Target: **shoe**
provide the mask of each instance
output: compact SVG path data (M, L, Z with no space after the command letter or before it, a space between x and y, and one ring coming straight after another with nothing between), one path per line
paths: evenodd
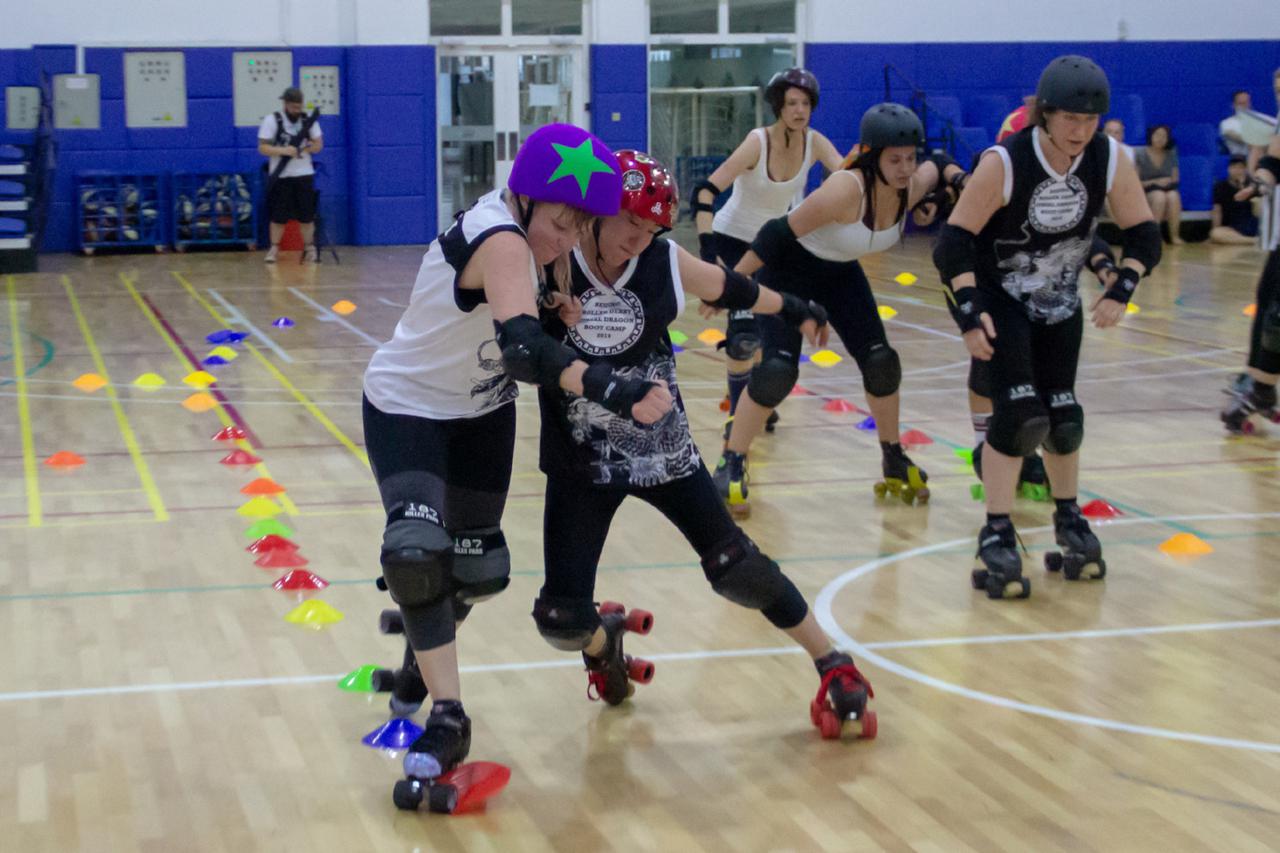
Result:
M318 251L315 245L309 245L304 248L301 258L301 263L318 263Z
M278 258L278 246L273 245L268 250L264 258L264 263L273 264L277 262Z

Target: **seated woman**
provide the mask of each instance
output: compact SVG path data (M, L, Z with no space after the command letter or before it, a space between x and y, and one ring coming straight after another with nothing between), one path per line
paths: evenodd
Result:
M1229 162L1227 179L1215 183L1213 194L1212 225L1209 239L1212 243L1235 245L1250 245L1256 242L1259 222L1250 199L1237 199L1244 189L1251 186L1247 174L1246 157L1232 154Z
M1156 222L1168 224L1169 243L1180 245L1184 243L1179 234L1182 211L1182 202L1179 190L1179 161L1175 143L1168 125L1160 124L1148 128L1146 147L1137 151L1135 161L1140 180Z

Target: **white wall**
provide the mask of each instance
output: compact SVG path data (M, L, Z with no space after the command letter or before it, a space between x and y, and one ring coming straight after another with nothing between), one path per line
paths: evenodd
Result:
M911 0L803 0L809 42L903 42L1112 40L1121 36L1121 21L1128 40L1218 40L1280 37L1280 0ZM0 31L0 47L27 47L33 44L72 44L124 46L419 44L428 41L428 0L217 0L213 3L172 0L52 0L40 6L28 6L23 14L5 18ZM601 43L644 43L647 37L647 4L638 0L593 0L591 40ZM19 0L2 0L9 7Z

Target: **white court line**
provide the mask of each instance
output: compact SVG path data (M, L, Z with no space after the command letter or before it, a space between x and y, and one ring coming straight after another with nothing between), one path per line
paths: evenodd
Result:
M1022 634L1010 634L871 642L862 645L866 649L921 648L1120 637L1280 627L1280 619L1194 624ZM71 698L234 688L274 686L336 682L347 674L201 681L21 692L0 694L0 702L56 698ZM646 659L655 662L693 661L800 654L805 650L796 646L784 646L725 650L707 650L646 655ZM581 662L571 657L539 661L486 664L462 666L460 672L466 674L491 673L579 667Z
M295 288L290 286L289 292L335 322L341 325L376 348L381 346L382 342L357 327L330 309L316 302Z
M284 361L292 363L293 359L271 338L258 329L254 324L250 322L238 308L230 303L215 289L207 288L206 292L212 296L223 308L227 315L227 321L232 324L238 323L246 328L253 334L268 348Z
M378 301L383 304L392 307L405 309L409 307L408 305L399 303L389 300L384 297L378 297Z
M961 336L922 325L911 323L894 318L892 318L887 321L893 324L902 326L936 336L956 341L964 341Z
M1002 708L1019 711L1055 720L1123 732L1199 744L1280 754L1280 744L1219 737L1128 723L1035 705L972 689L932 676L888 659L872 651L872 644L861 644L844 631L831 612L834 598L849 583L888 565L970 543L972 538L966 537L945 542L922 546L868 562L840 575L823 588L815 601L814 612L820 624L839 645L866 661L909 680L946 692ZM1280 518L1280 512L1266 513L1203 514L1121 519L1108 522L1107 527L1170 522L1246 520ZM1018 607L1017 603L983 600L992 607ZM1051 526L1024 529L1023 534L1048 531Z

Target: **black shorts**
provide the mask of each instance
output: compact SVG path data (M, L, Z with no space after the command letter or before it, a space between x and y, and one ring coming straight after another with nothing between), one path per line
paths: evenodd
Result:
M1083 330L1083 311L1079 307L1069 319L1053 324L1031 322L1022 305L1004 293L984 288L988 311L991 316L997 336L993 344L994 355L985 365L988 385L987 390L997 410L1011 401L1013 388L1032 385L1047 407L1054 392L1074 391ZM971 371L971 388L974 383Z
M722 233L713 232L717 254L719 258L729 269L733 269L750 248L750 243Z
M451 533L500 525L511 480L516 418L514 402L479 417L441 420L405 415L385 414L365 398L363 404L365 442L371 465L387 513L411 501L433 509L438 523Z
M280 178L275 181L268 194L267 202L270 220L273 224L282 225L293 219L305 225L314 222L316 209L316 193L314 187L314 174L295 177Z
M1280 249L1270 251L1266 264L1260 277L1255 298L1256 312L1252 323L1248 366L1266 373L1280 373L1280 353L1269 351L1262 347L1263 325L1268 321L1274 321L1277 305L1280 301Z

